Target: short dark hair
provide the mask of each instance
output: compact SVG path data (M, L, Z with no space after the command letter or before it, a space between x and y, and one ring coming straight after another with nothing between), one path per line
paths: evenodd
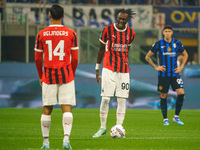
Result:
M62 7L59 5L52 5L52 7L50 9L51 17L52 15L53 19L58 20L62 18L64 12L63 7Z
M165 29L169 29L173 31L173 29L171 25L165 25L163 29L164 32Z
M128 14L128 18L134 18L134 17L136 14L133 10L129 9L120 9L116 14L116 18L120 12L123 13L124 13Z

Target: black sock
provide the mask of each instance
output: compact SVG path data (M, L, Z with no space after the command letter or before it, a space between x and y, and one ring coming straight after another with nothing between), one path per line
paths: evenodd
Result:
M163 117L165 120L167 117L167 103L166 99L162 99L161 97L161 100L160 104Z
M182 107L184 98L184 94L180 94L182 95L178 95L176 103L176 106L175 115L179 115L180 112Z

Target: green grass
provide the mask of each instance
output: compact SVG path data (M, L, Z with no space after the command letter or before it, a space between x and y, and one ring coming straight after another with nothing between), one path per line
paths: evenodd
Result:
M182 110L181 115L181 120L186 124L183 126L179 126L176 124L172 123L172 119L174 112L173 110L168 111L168 117L170 121L170 125L164 127L160 110L127 110L125 120L123 125L126 130L126 139L111 139L109 132L105 135L97 139L93 139L92 135L100 128L99 109L73 109L73 114L74 118L71 136L70 137L70 142L74 150L79 149L92 150L109 149L115 150L128 149L148 150L167 149L181 149L195 150L200 149L200 110ZM0 108L0 149L7 149L11 150L15 149L22 150L34 150L39 149L42 145L42 138L40 120L42 109L24 109ZM50 132L50 148L57 150L62 149L63 132L62 125L62 113L60 109L54 109L52 115L52 122ZM108 132L116 121L116 110L111 109L109 112L107 126Z

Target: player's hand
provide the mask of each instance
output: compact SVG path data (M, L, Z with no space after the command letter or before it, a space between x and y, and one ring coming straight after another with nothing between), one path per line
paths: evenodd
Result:
M181 66L178 67L174 69L175 71L175 73L180 73L182 71L183 67Z
M42 88L42 80L40 78L39 83Z
M157 71L162 71L160 72L166 71L166 66L162 65L163 66L158 66L154 69Z
M100 71L98 70L96 70L96 78L98 83L101 84Z

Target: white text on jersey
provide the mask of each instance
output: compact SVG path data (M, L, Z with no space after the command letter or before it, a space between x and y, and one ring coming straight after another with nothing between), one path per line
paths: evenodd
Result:
M43 32L43 36L68 36L68 31L45 31L47 32Z

